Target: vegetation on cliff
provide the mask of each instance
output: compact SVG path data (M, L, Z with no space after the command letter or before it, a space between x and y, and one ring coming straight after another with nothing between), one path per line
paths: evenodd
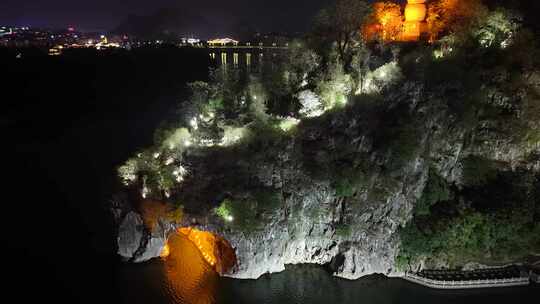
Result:
M538 193L540 183L534 173L520 171L514 172L499 171L495 176L483 176L485 185L471 185L452 190L452 197L448 195L447 186L436 185L433 193L434 186L428 186L441 182L435 178L430 177L423 195L432 198L429 209L426 205L418 205L413 220L401 231L402 249L397 259L401 267L406 267L407 263L412 262L419 258L425 258L428 265L435 266L441 262L453 268L472 261L486 263L507 263L521 259L540 249L540 207ZM478 176L479 172L469 172L469 174Z

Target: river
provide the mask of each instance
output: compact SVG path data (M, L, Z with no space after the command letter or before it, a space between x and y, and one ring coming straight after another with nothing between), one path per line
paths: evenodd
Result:
M344 280L332 276L322 267L307 265L289 266L284 272L264 276L257 280L240 280L220 277L212 271L193 244L184 238L177 241L177 252L172 252L168 258L141 264L123 264L118 272L117 282L123 303L138 304L146 303L163 304L167 303L228 304L252 303L263 304L316 303L332 304L345 303L375 303L379 304L394 303L435 303L439 304L452 303L460 304L475 303L533 303L533 298L538 298L540 286L456 291L436 290L427 288L396 278L386 278L382 276L372 276L355 281Z

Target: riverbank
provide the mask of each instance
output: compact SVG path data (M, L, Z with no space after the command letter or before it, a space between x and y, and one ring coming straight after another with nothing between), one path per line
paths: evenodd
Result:
M513 266L466 271L425 270L418 273L406 272L402 278L405 280L427 287L437 289L464 289L487 288L525 286L537 281L539 275L533 269L522 266L512 265Z

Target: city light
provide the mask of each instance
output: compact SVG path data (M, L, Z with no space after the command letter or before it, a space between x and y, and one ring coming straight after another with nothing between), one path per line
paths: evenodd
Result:
M229 38L220 38L216 39L208 40L207 42L209 46L222 46L233 45L235 46L239 44L239 41Z

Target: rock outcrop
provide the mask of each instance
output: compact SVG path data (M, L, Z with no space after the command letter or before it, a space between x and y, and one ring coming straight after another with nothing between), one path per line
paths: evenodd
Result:
M124 258L129 259L133 258L138 251L143 238L144 229L142 220L139 214L132 211L125 216L122 221L119 227L118 235L117 239L118 249L118 254Z
M145 226L141 215L131 208L123 196L119 196L113 201L115 203L113 208L116 220L119 224L118 234L117 236L118 254L125 260L137 263L147 261L153 258L159 257L167 241L168 235L175 230L175 226L167 219L160 218L152 230Z
M363 117L347 116L338 114L326 125L319 127L305 127L301 138L324 146L325 151L308 151L318 157L323 153L336 153L346 143L353 153L364 155L365 162L384 169L367 171L363 178L365 186L350 196L339 195L331 182L319 180L306 173L305 162L297 152L302 143L300 139L293 138L283 146L279 153L270 160L260 160L247 166L247 173L266 187L271 187L280 193L283 199L280 206L268 216L263 228L250 231L242 231L229 225L211 211L201 214L185 213L183 226L192 226L218 234L230 242L236 253L239 264L227 275L237 278L257 278L263 274L283 271L286 264L314 263L330 267L337 276L353 280L376 272L393 277L402 273L396 268L395 259L400 247L397 231L411 219L414 205L421 195L427 180L429 168L434 167L441 176L450 182L460 185L462 170L459 161L468 155L479 155L514 166L520 163L531 151L514 145L510 141L491 136L484 136L482 145L470 144L478 134L472 134L456 123L456 119L440 100L445 93L442 88L439 95L423 91L423 86L406 82L400 89L385 95L388 110L399 106L416 119L417 128L422 131L416 134L414 154L395 169L390 170L392 159L392 148L375 148L373 131L362 122ZM130 211L121 220L118 239L119 255L136 262L144 261L157 256L165 242L166 234L174 229L169 223L162 223L161 228L151 233L143 229L141 217ZM222 177L198 176L195 169L192 178L218 181ZM199 163L191 167L212 166L212 160L207 163ZM181 191L196 191L191 188ZM205 158L198 156L197 161ZM205 182L193 182L198 185Z

